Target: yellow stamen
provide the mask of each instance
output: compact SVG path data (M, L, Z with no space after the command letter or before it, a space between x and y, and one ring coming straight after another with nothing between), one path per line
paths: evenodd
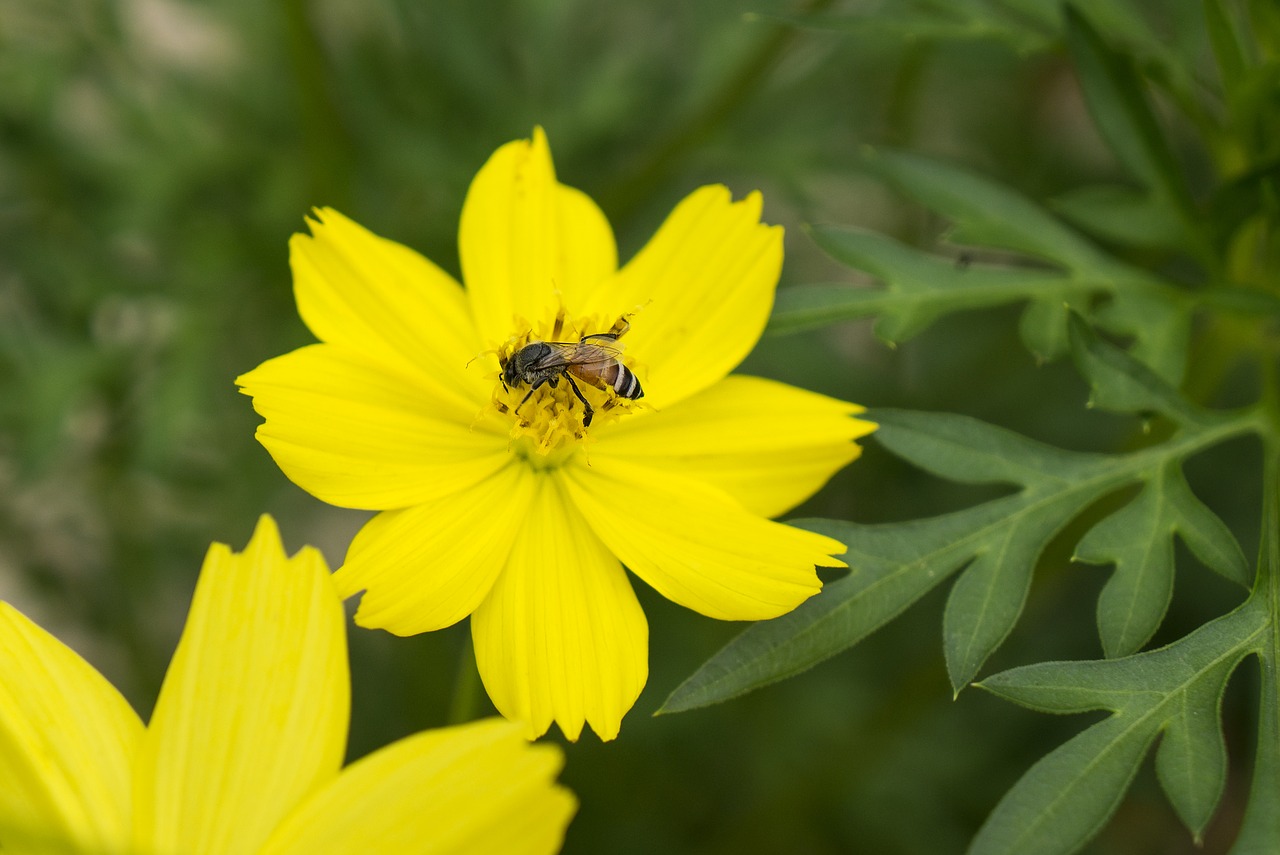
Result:
M529 383L519 382L508 387L498 378L492 397L493 409L511 421L510 434L513 452L542 465L558 465L574 455L588 439L590 430L616 421L633 410L638 402L621 397L611 388L601 389L575 376L573 382L595 411L590 426L584 426L585 409L566 376L560 373L554 377L556 383L546 382L532 391ZM551 321L536 325L517 318L514 326L521 331L496 348L500 367L505 367L512 357L531 342L544 341L576 344L583 336L627 328L624 319L613 320L595 317L571 318L561 309Z

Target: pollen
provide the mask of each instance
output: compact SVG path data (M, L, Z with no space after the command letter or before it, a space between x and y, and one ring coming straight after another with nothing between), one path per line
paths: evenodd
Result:
M496 348L499 370L492 397L493 408L509 421L512 450L527 458L557 464L588 444L591 432L619 420L639 407L640 385L631 362L623 362L624 343L619 340L630 326L628 314L612 320L592 316L573 318L561 309L552 320L538 325L516 318L517 332Z

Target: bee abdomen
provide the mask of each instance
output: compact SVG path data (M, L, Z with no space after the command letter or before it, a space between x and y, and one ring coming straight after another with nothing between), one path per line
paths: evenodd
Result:
M628 399L637 399L643 396L643 391L635 374L620 362L615 362L605 373L604 378L619 396Z

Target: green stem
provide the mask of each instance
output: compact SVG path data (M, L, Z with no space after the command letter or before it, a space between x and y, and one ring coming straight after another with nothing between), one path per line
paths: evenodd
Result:
M327 74L326 60L309 17L307 0L286 0L281 7L286 28L288 47L298 90L298 108L303 137L301 143L307 165L308 189L314 203L348 208L354 148L351 137L332 94L330 81Z
M1254 596L1263 598L1269 611L1269 627L1258 650L1261 672L1260 702L1257 750L1249 801L1238 837L1232 851L1233 855L1261 855L1274 851L1275 841L1280 838L1280 813L1275 806L1280 787L1280 683L1280 538L1280 441L1268 435L1264 440L1265 447L1262 530L1258 574ZM1264 403L1274 420L1276 413L1274 392L1265 392ZM1264 371L1265 382L1274 383L1276 379L1274 371Z
M462 724L473 720L477 717L480 707L482 686L478 675L472 639L469 633L464 638L458 661L458 666L446 724L453 725Z

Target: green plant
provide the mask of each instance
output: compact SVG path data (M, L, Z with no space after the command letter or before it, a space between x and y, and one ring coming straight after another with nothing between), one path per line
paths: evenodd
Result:
M982 678L977 686L1031 708L1060 714L1101 710L1111 713L1035 763L997 806L970 845L971 853L1068 853L1080 849L1111 817L1153 744L1157 778L1181 820L1199 841L1222 795L1228 772L1219 711L1229 677L1251 656L1260 666L1257 749L1248 806L1232 853L1273 852L1280 837L1280 462L1280 14L1272 4L1205 1L1202 20L1216 59L1216 79L1199 78L1193 58L1165 45L1125 4L1065 6L1061 31L1093 121L1130 181L1073 188L1044 206L977 174L917 155L867 149L863 167L951 222L950 241L964 248L947 256L915 248L878 233L819 225L812 236L836 261L881 280L884 288L802 285L780 294L771 328L785 334L851 318L876 317L876 334L890 344L906 340L949 312L1024 302L1018 334L1042 362L1070 356L1090 387L1092 406L1133 416L1128 450L1105 454L1060 450L970 418L940 413L872 410L880 444L917 467L954 482L1013 486L1012 493L941 516L875 525L812 518L802 524L848 543L851 573L787 616L750 627L678 687L662 709L672 713L731 698L800 671L860 641L953 575L942 626L947 669L956 694L971 684L1020 619L1036 567L1052 538L1070 535L1076 561L1115 566L1098 599L1096 620L1105 661L1031 664ZM1262 543L1255 575L1227 525L1191 491L1182 468L1186 459L1242 435L1262 442L1260 481L1241 487L1260 496ZM1032 52L1054 44L1055 4L975 3L940 10L921 2L899 11L902 27L943 39L994 36ZM1176 536L1202 564L1239 585L1241 605L1164 647L1143 651L1162 624L1173 592ZM1253 404L1218 407L1243 364L1257 385ZM1196 140L1191 153L1209 174L1195 175L1171 140L1170 125ZM887 26L886 20L839 17L824 23L852 30ZM1177 112L1165 119L1156 104Z

